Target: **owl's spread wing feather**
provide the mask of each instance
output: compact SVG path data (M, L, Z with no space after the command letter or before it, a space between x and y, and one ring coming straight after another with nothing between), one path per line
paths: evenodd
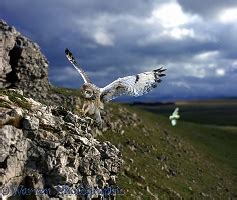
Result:
M141 73L133 76L129 76L121 78L119 78L105 87L101 89L101 100L104 101L109 101L122 95L125 95L140 96L148 92L153 88L157 87L157 84L161 82L160 76L161 77L166 75L163 73L166 69L165 70L162 66L161 68L148 72Z
M85 83L89 83L90 81L86 73L84 72L76 61L74 57L73 58L73 54L69 51L70 50L66 48L65 51L66 56L67 58L71 63L74 67L79 73L82 77Z

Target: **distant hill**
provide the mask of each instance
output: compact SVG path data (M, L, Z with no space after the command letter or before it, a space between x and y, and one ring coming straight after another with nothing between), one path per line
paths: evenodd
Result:
M170 105L175 105L175 103L171 102L164 102L166 103L160 102L132 102L134 103L130 103L130 105L135 106L137 105L142 106L155 106Z
M193 100L180 100L175 102L176 105L221 105L232 104L237 105L237 98L232 97L230 98L224 98L220 99L220 98L213 99L209 99Z

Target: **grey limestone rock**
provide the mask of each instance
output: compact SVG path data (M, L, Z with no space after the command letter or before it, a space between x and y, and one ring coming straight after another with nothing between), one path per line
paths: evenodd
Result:
M13 27L7 25L7 23L0 19L0 88L17 88L23 90L24 94L31 97L38 96L42 98L46 97L46 95L49 89L48 74L48 62L44 55L41 52L39 46L35 43L31 41L20 33Z
M9 100L7 92L0 95L2 101L6 102L7 108L1 107L0 124L0 140L1 144L0 153L0 166L1 186L10 188L9 194L4 196L14 198L15 196L13 188L23 188L44 189L52 193L40 196L34 192L30 193L32 199L67 198L71 199L76 198L70 192L74 189L78 188L97 189L102 189L116 184L116 176L119 171L122 161L120 152L115 146L108 142L101 142L93 138L91 126L93 120L87 117L82 118L60 107L52 106L46 106L29 98L21 97L22 100L26 101L32 106L24 108ZM7 121L6 117L10 113L18 113L11 115L12 120ZM17 126L13 119L20 117ZM94 192L92 196L98 197L98 193ZM87 196L80 193L77 197ZM14 95L14 90L9 94ZM68 192L64 187L68 187ZM62 194L62 189L65 190Z

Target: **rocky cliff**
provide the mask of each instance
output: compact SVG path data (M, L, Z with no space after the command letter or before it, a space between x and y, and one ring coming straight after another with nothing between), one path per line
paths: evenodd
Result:
M17 88L22 90L27 95L33 97L38 96L45 99L47 93L49 89L48 74L48 62L44 55L42 54L38 45L22 35L13 27L8 26L5 21L0 21L0 70L0 88Z
M110 196L110 198L123 191L116 186L116 178L122 163L121 152L108 141L101 142L95 139L94 136L102 133L103 131L110 130L115 133L124 134L124 128L131 125L135 126L140 123L138 116L126 111L126 109L120 107L116 115L112 114L113 108L106 109L103 114L104 124L102 131L93 125L93 119L80 115L81 100L79 91L54 87L48 82L48 61L41 52L39 46L28 39L20 33L16 31L14 27L8 26L6 22L0 20L0 140L1 144L0 153L0 195L3 194L3 198L14 199L65 199L96 198Z
M46 58L42 53L39 46L26 37L24 36L13 27L8 25L4 20L0 20L0 88L13 88L22 90L24 92L24 96L33 98L48 105L62 105L72 110L74 109L74 105L78 103L78 100L73 92L67 91L65 96L65 92L56 88L49 83L48 76L48 62Z
M11 199L23 199L27 197L30 199L47 199L50 197L59 198L77 199L80 197L96 197L111 194L111 187L113 187L113 191L118 191L116 184L116 176L122 162L120 151L109 142L101 142L93 138L92 129L93 120L88 117L80 117L61 107L51 106L47 106L31 99L24 97L22 91L12 90L1 90L0 100L1 104L0 123L1 132L0 136L1 146L0 152L1 188L4 197L12 196Z

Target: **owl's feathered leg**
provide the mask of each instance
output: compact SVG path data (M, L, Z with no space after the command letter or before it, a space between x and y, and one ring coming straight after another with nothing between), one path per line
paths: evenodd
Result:
M102 106L97 107L94 102L85 100L83 106L82 105L82 110L84 115L89 115L94 117L92 118L94 118L97 125L101 128L102 128L102 119L100 113L100 107Z
M101 116L100 111L101 110L97 109L95 111L94 117L95 116L96 123L102 128L102 124L103 122Z
M89 102L84 102L82 109L84 115L85 115L90 111L90 107L88 103Z

